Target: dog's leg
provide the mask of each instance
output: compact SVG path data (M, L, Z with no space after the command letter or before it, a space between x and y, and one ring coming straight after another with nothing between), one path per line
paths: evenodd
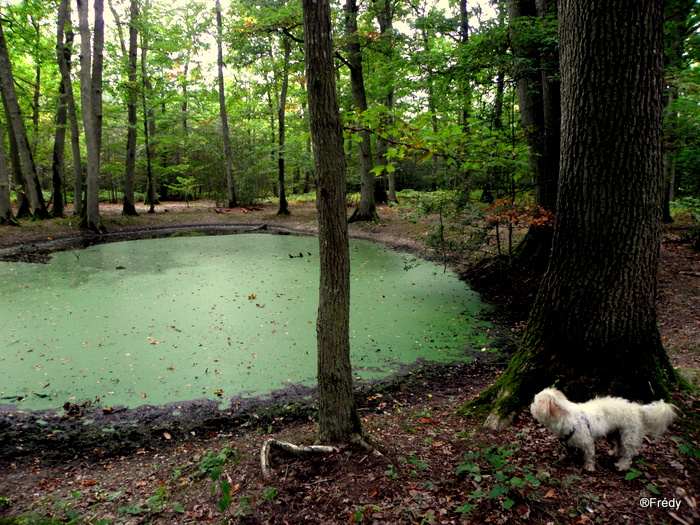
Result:
M581 444L581 448L583 452L584 458L584 469L590 472L595 471L595 448L593 440L591 440Z
M609 440L612 444L612 449L608 450L608 454L613 457L618 457L620 452L621 445L620 442L620 436L618 432L616 432L610 436L609 435Z
M627 428L621 429L620 435L619 458L615 465L618 471L625 471L629 469L633 456L636 455L642 443L643 435L641 427L636 426L632 426Z

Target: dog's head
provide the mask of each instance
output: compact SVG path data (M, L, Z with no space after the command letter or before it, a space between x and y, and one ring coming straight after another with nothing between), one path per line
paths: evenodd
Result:
M559 390L552 388L546 388L536 395L531 405L530 409L535 419L541 423L547 423L561 418L568 414L566 406L567 400L564 394Z

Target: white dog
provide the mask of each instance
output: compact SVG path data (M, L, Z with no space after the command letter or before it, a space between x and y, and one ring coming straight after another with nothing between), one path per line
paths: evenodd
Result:
M582 449L584 456L584 468L589 471L595 471L595 440L615 432L615 448L609 453L618 457L616 464L618 470L623 471L629 469L633 455L637 454L645 435L660 436L672 422L675 416L675 407L663 401L656 401L644 406L618 397L599 397L583 403L570 402L561 391L553 388L546 388L536 395L530 408L535 419L546 426L551 433L557 437L567 446Z

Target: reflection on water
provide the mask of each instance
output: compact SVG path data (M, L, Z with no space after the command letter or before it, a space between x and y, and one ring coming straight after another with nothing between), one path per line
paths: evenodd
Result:
M208 237L181 237L105 244L78 251L56 253L49 264L0 263L0 370L0 404L20 402L22 409L52 408L97 397L103 406L157 404L180 400L266 394L290 382L313 385L316 372L315 324L318 298L318 239L285 235L251 234ZM354 371L358 381L385 377L421 359L443 361L463 358L461 349L485 346L484 337L474 332L483 303L451 273L443 273L441 267L426 262L405 272L403 256L366 242L351 243L351 342Z

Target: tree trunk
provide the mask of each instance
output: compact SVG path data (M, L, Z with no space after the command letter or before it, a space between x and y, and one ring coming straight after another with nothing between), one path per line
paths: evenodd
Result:
M664 165L664 179L666 186L664 198L663 220L667 223L673 222L670 212L670 202L674 199L677 138L676 129L678 121L678 114L673 104L678 96L678 86L675 81L678 77L675 73L684 67L683 61L687 60L686 49L686 42L688 38L697 28L693 23L693 18L691 14L696 4L696 0L667 0L665 4L665 40L664 44L666 61L666 68L670 73L667 77L665 108L668 132L665 138Z
M220 114L222 129L222 136L224 148L225 164L225 176L227 192L228 206L230 208L238 207L233 180L233 164L226 104L225 97L223 70L224 65L223 60L223 32L220 0L216 0L217 45L217 60L218 78L219 98Z
M322 443L362 441L362 429L354 401L349 338L350 266L346 205L346 172L342 130L335 84L329 0L302 0L305 38L305 51L311 131L314 148L314 159L317 181L317 204L319 231L320 289L317 328L318 360L318 440Z
M376 11L376 17L380 30L382 41L386 47L384 51L387 62L391 63L393 52L393 13L391 0L374 0L374 7ZM387 168L383 177L379 179L379 184L375 183L375 203L385 204L391 202L397 202L395 191L395 170ZM382 102L387 110L384 119L384 125L388 128L392 127L394 123L392 114L394 101L393 79L386 79L385 93L382 97ZM386 157L389 146L389 141L381 136L377 138L377 165L389 167L391 161ZM393 69L389 66L388 70Z
M277 215L290 215L286 198L285 177L285 120L287 99L287 95L289 80L289 63L291 51L291 44L288 37L282 35L283 51L283 74L278 113L278 141L279 149L277 153L278 167L278 181L279 207Z
M358 8L356 0L346 0L345 7L346 46L348 57L347 61L350 69L351 86L354 106L359 113L367 111L367 103L363 75L362 54L357 32L357 16ZM371 138L368 130L363 130L359 132L361 140L358 145L359 155L359 170L361 186L360 199L357 207L349 219L350 222L361 221L372 221L378 219L375 202L375 187L374 174L370 171L372 167Z
M35 219L45 219L49 217L41 189L38 174L31 150L24 121L22 117L14 85L12 72L5 38L1 22L0 25L0 86L2 93L2 99L11 125L10 129L14 134L15 142L21 166L23 189L27 196L29 205L29 212Z
M556 50L543 45L517 45L513 46L515 54L525 59L525 65L516 75L516 90L522 124L530 151L529 161L532 172L534 203L551 212L556 212L556 201L559 173L560 142L561 126L560 93L558 70L558 56ZM525 274L539 278L546 267L553 235L552 226L531 226L529 231L513 252L512 266ZM508 5L508 13L511 23L522 17L539 17L541 23L555 9L549 0L513 0Z
M11 178L15 188L22 188L24 184L20 156L9 110L3 94L3 103L6 119L6 123L8 130L8 140L11 171ZM17 218L26 218L32 216L30 209L29 200L24 191L15 191L17 203Z
M660 238L662 176L662 83L663 79L662 16L663 0L624 0L614 3L603 0L563 0L560 4L560 39L562 95L562 166L551 260L534 303L520 348L501 377L467 408L485 408L490 411L486 425L497 427L508 421L510 414L530 402L535 392L556 382L576 401L599 394L611 394L644 401L666 397L669 385L679 380L661 344L655 307Z
M4 145L4 130L0 121L0 225L8 225L19 226L18 222L13 215L11 206L10 193L10 179Z
M94 13L93 50L90 47L91 40L88 19L88 9L83 0L77 0L81 40L81 93L82 109L87 155L87 173L86 178L87 186L85 207L81 227L102 234L105 230L101 224L99 210L99 192L101 132L101 73L102 51L104 33L103 8L103 0L95 0Z
M63 217L65 214L65 208L63 182L64 178L65 164L64 156L65 152L65 142L67 119L67 106L65 86L62 82L59 87L59 97L57 103L56 128L54 138L54 143L52 167L53 201L52 215L55 217Z
M69 21L69 0L61 0L57 16L57 42L56 53L63 89L65 93L71 132L71 144L73 167L74 186L73 203L73 215L78 216L82 215L83 203L83 178L82 163L80 154L79 133L75 100L73 92L70 69L73 39L74 35L70 23L64 37L64 29Z
M135 186L137 131L138 120L137 116L138 94L136 87L137 81L138 24L139 12L138 0L131 0L129 32L128 60L127 115L128 123L124 191L122 215L134 216L138 215L135 205Z

